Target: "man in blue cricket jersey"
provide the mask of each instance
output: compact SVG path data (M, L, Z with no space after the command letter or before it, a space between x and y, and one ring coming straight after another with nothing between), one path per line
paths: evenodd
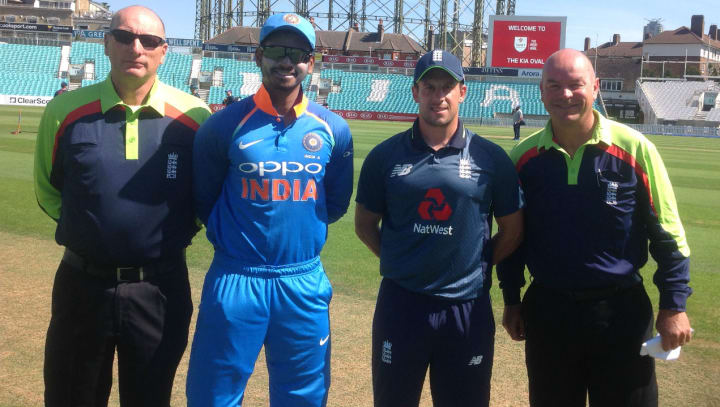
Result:
M325 405L330 382L330 331L328 310L332 289L318 257L327 237L327 225L337 220L346 212L352 192L353 168L352 140L347 123L338 116L306 98L301 87L302 80L314 69L315 30L308 21L294 14L278 14L270 17L262 27L255 61L262 71L263 84L256 94L232 104L211 117L198 133L194 147L195 204L198 216L207 228L207 236L215 248L215 256L205 280L188 374L187 393L189 406L227 406L240 404L260 349L264 344L270 379L270 405L275 406L312 407Z
M430 383L434 406L487 406L489 402L495 327L489 296L491 266L512 252L522 240L522 195L516 173L508 156L500 147L467 130L458 116L459 106L467 94L461 63L453 54L436 49L422 56L416 65L412 93L419 106L418 118L411 128L384 141L370 152L363 165L358 186L355 222L357 235L380 260L381 283L372 329L372 369L375 406L418 406L426 371L430 367ZM498 223L498 232L491 237L493 216Z

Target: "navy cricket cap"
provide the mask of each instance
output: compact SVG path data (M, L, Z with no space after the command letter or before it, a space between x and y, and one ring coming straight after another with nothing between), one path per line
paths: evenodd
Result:
M276 31L290 31L298 33L307 40L312 50L314 50L316 41L315 30L310 22L297 14L289 13L283 14L276 14L269 17L261 29L259 41L261 45L267 36Z
M464 80L464 74L460 60L454 55L444 50L438 49L426 53L419 59L415 67L414 76L414 83L417 83L426 73L432 69L437 68L443 69L459 82Z

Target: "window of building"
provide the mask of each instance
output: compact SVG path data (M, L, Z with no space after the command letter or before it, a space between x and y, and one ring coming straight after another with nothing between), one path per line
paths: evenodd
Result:
M26 20L29 23L35 24L39 21L38 20L37 16L28 16L27 15Z
M16 16L14 15L6 15L5 17L5 21L8 22L16 22Z
M622 89L623 81L619 80L601 79L600 84L600 89L604 91L621 91Z

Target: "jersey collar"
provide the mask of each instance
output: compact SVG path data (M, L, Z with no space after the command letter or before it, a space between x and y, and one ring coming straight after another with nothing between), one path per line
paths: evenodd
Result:
M272 104L270 96L263 83L253 97L253 101L258 108L267 114L278 117L280 116ZM300 117L304 112L305 114L309 102L303 91L302 86L293 107L293 111L296 118Z
M445 148L450 147L461 150L465 147L465 139L466 135L463 122L460 118L458 121L458 127ZM419 123L419 119L416 119L411 129L411 143L416 149L423 150L432 150L427 144L421 134Z
M127 106L118 95L115 89L110 75L109 74L103 83L100 89L100 96L102 113L104 114L109 110L118 105ZM141 109L147 107L154 109L159 115L164 116L165 101L162 95L159 78L155 77L153 86L150 90L147 98L147 102L141 105Z
M596 124L591 137L584 145L593 145L601 143L601 142L609 146L612 145L612 133L607 119L600 114L597 110L593 109ZM555 141L554 134L552 129L551 120L548 120L543 132L538 139L538 150L554 148L560 150L563 148Z

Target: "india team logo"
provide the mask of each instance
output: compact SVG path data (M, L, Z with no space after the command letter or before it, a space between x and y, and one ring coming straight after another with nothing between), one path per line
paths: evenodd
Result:
M294 14L286 14L283 18L284 21L290 24L294 24L292 25L298 24L300 20L298 16Z
M514 47L517 52L522 52L526 50L528 44L527 37L515 37L514 40Z
M315 152L319 151L322 147L323 143L322 139L316 134L311 132L305 135L302 140L302 144L305 149L311 152Z

